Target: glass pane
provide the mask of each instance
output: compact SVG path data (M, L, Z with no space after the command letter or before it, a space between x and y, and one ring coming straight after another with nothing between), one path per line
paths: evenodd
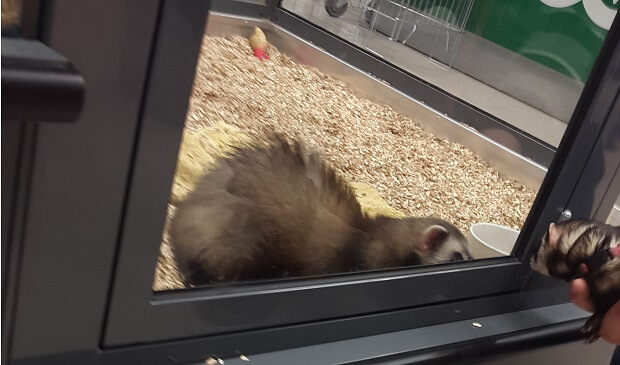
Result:
M620 226L620 196L616 201L606 221L606 223L614 226Z
M476 131L477 119L462 120L453 110L433 110L419 100L409 99L365 72L344 66L316 48L264 23L259 33L250 22L211 16L198 61L153 288L158 291L192 286L334 274L510 255L546 171L542 165L521 156L529 153L530 145L554 153L610 24L591 19L581 3L566 7L550 7L547 2L469 1L328 1L284 0L282 6L450 94L493 117L496 124Z

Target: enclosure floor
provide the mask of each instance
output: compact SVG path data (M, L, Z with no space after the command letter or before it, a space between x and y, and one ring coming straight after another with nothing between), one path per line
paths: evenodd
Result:
M387 57L389 61L428 82L480 109L485 111L551 145L557 147L564 133L566 127L565 123L523 102L453 68L449 69L429 61L428 56L400 43L390 41L385 35L374 32L370 32L363 28L357 26L361 16L361 9L350 6L345 14L340 18L334 18L328 15L324 9L324 1L306 0L283 0L282 6L286 9L311 21L319 26L356 44L363 42L376 49L382 49L389 46L391 50ZM526 79L533 93L543 93L546 88L536 84L537 80L525 75L513 75L514 79ZM554 92L544 94L540 97L552 97Z
M372 102L356 94L345 83L323 74L316 69L296 64L272 46L267 50L271 60L263 62L254 57L246 39L241 37L224 38L204 37L185 126L191 130L224 122L239 128L244 133L259 138L266 132L276 131L292 139L300 140L313 149L319 151L332 166L350 181L364 183L377 189L390 206L410 216L433 216L445 219L466 232L473 223L489 222L520 229L533 203L535 192L515 181L503 177L469 149L424 131L414 120L399 114L389 107ZM165 234L154 287L155 291L181 287Z

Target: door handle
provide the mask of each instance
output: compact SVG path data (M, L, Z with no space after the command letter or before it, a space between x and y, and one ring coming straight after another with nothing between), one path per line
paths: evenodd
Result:
M85 89L84 80L80 74L72 65L69 60L40 42L35 40L7 38L2 37L1 49L2 67L1 79L2 95L2 120L52 122L75 122L79 116L83 106Z

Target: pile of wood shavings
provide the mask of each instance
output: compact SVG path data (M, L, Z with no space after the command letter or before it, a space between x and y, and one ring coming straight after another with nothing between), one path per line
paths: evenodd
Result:
M533 201L536 193L515 181L503 177L469 149L424 131L411 119L397 113L390 107L371 102L357 95L344 83L321 73L316 69L296 64L272 46L267 50L272 60L260 63L252 54L246 38L239 37L228 38L204 37L188 118L189 125L210 124L222 121L234 125L250 135L258 135L262 131L275 131L300 140L323 153L326 159L352 181L365 182L379 190L393 207L416 216L435 215L451 221L464 231L474 223L485 221L520 229Z
M188 129L224 122L233 125L249 135L259 137L266 132L275 131L293 139L298 139L317 150L350 181L365 183L377 189L390 206L409 215L440 217L453 223L465 233L474 222L489 222L520 229L531 207L536 193L515 181L501 176L471 150L422 130L412 119L399 114L388 106L372 102L358 95L343 82L321 73L317 69L297 64L272 46L267 49L270 61L259 61L253 54L246 38L238 37L226 38L204 37L186 123ZM159 285L162 268L158 268L154 289L171 289L170 285ZM174 265L170 257L160 259L160 265Z

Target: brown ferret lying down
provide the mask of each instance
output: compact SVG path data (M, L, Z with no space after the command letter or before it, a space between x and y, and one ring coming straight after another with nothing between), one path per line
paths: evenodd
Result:
M178 266L187 285L327 274L466 260L471 258L466 239L458 229L446 221L436 218L407 218L401 219L382 217L370 218L364 214L352 190L341 177L316 154L308 152L300 143L291 144L278 136L274 136L269 145L237 149L232 157L220 159L216 168L201 178L196 187L178 206L170 225L170 240Z
M587 336L587 342L595 342L598 338L602 320L607 312L620 298L620 227L615 227L586 220L574 220L550 225L548 231L543 237L538 251L532 258L531 265L533 269L545 275L570 281L576 278L584 278L588 284L590 292L590 296L595 308L595 312L582 328L582 332Z

